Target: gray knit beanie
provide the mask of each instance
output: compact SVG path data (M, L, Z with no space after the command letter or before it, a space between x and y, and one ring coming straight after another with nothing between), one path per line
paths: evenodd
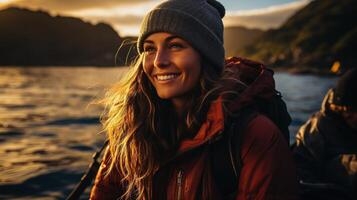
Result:
M166 32L177 35L190 43L202 56L213 64L218 71L223 70L225 51L224 53L223 40L223 24L222 19L225 14L225 9L222 4L214 0L169 0L160 4L148 13L145 17L141 25L141 29L137 45L139 54L143 53L143 45L144 41L150 34L158 32Z

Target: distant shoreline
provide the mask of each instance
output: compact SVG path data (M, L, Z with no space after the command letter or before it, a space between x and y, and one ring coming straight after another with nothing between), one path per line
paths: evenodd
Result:
M301 75L305 75L305 74L309 75L328 76L337 76L338 74L331 72L328 68L324 69L313 67L273 67L275 68L270 68L276 72L286 72L290 74Z

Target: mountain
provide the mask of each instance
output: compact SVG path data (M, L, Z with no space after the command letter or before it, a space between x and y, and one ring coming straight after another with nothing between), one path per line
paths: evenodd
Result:
M52 16L43 11L33 11L26 9L12 7L0 11L0 65L28 65L45 66L50 65L54 66L58 65L63 66L81 66L85 65L98 66L113 66L115 63L115 54L123 39L116 33L112 27L104 23L99 23L95 25L85 22L78 18L58 16ZM120 57L124 58L127 53L129 46L122 48ZM124 65L124 59L119 59L117 65Z
M239 54L239 50L249 45L260 36L262 35L263 31L258 29L250 29L243 27L237 26L239 27L226 27L224 30L224 45L226 52L226 56L235 56Z
M292 66L313 68L328 69L335 61L339 61L343 68L356 67L357 61L356 51L357 41L357 1L353 0L314 0L286 21L280 28L273 30L269 30L256 40L253 44L246 47L240 53L244 56L261 61L274 66Z

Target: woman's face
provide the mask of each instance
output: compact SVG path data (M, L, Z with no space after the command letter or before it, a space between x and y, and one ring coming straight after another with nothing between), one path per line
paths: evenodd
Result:
M201 58L199 54L189 43L175 35L168 33L161 32L152 34L144 40L144 56L143 65L144 71L155 88L159 97L163 99L178 100L185 100L185 96L198 84L201 70Z

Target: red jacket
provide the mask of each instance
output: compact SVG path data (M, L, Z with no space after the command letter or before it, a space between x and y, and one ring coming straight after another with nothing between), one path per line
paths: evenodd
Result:
M241 155L243 166L241 170L237 192L236 200L251 199L297 199L297 181L295 169L290 151L287 143L278 129L271 120L262 115L259 115L251 120L245 130L243 141L241 148ZM185 139L181 143L176 156L164 166L160 168L154 178L153 199L164 199L173 200L180 199L184 200L207 199L223 199L214 180L210 164L210 152L207 148L210 142L223 133L224 128L224 116L220 97L218 100L213 102L208 112L206 121L204 122L196 135L193 139ZM98 174L91 192L91 199L116 199L122 195L123 190L118 173L112 173L108 176L104 178L104 174L107 169L110 156L107 152ZM260 86L244 91L236 104L231 104L231 108L237 110L243 105L248 105L252 95L259 94L263 96L268 96L270 91ZM273 80L266 77L264 70L256 67L257 75L254 79L268 82Z

